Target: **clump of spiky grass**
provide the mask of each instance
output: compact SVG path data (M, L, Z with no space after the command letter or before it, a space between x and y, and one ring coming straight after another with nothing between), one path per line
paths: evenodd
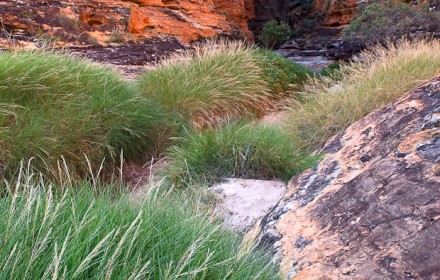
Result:
M50 173L57 169L57 163L62 157L71 167L72 176L86 173L89 167L83 164L85 154L89 158L94 170L98 169L104 157L111 163L122 151L126 159L137 159L150 150L155 139L152 132L158 123L159 113L156 107L150 101L139 95L135 87L122 79L116 72L67 55L57 54L51 51L45 52L0 52L0 164L12 173L21 160L35 158L34 164L37 169Z
M175 193L167 193L152 191L142 203L133 204L127 195L118 198L105 187L98 191L86 183L81 183L52 187L49 182L35 180L31 175L21 177L0 200L0 270L3 279L15 279L226 279L279 279L268 259L260 252L246 252L241 249L238 237L221 227L216 220L193 200Z
M440 74L440 42L421 40L412 42L404 40L396 43L389 43L386 47L378 46L363 52L358 61L343 66L336 76L332 77L314 79L306 86L306 90L302 94L303 102L293 101L290 107L290 116L285 123L285 127L290 133L296 142L309 149L314 149L323 143L333 135L342 131L351 124L378 108L385 105L420 84L436 75Z
M159 64L157 70L148 72L142 75L139 80L139 85L145 96L152 98L164 107L168 112L175 114L177 118L197 127L205 127L219 122L227 118L239 116L243 117L261 115L272 105L268 83L262 77L263 72L254 58L255 50L240 42L233 42L219 41L217 42L209 42L197 48L193 51L188 51L177 55Z
M288 180L294 175L312 165L315 159L300 151L284 132L277 127L269 127L261 125L230 123L217 128L200 131L189 131L175 146L171 147L169 153L169 165L166 172L167 176L177 186L185 186L206 183L210 184L221 178L232 177L259 179L279 179Z
M257 63L263 71L262 77L268 84L271 94L274 99L280 99L292 94L293 91L301 88L301 85L305 83L310 77L314 76L314 72L292 61L273 51L265 49L257 49L254 54L255 59Z

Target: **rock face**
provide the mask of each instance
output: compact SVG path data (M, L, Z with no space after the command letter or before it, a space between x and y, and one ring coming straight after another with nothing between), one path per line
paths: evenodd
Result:
M280 264L281 271L287 278L304 279L440 279L440 77L415 89L399 100L368 115L328 142L321 151L325 156L316 168L305 172L291 180L287 193L274 209L261 221L261 225L256 228L259 246L268 247L274 253L274 260Z
M252 5L254 9L254 13L250 19L248 23L250 29L257 35L261 30L261 28L265 22L269 21L274 19L283 21L288 22L289 1L283 0L273 0L269 1L265 0L250 0L254 2Z
M247 27L247 21L253 17L253 11L252 0L236 0L232 1L220 0L94 0L43 0L0 0L0 18L7 33L12 34L19 38L39 37L43 34L47 34L54 38L70 42L89 43L93 41L102 42L114 40L116 34L120 40L135 40L141 38L148 38L163 35L175 36L186 44L198 39L220 35L241 34L252 38L252 34Z
M318 12L324 15L324 20L320 23L324 26L336 26L347 25L351 20L356 13L358 9L358 1L354 0L315 0L313 6L313 11Z
M279 181L255 180L247 179L229 179L214 186L210 189L215 195L217 199L216 208L216 212L220 213L226 226L238 232L247 232L259 220L271 210L283 196L286 190L286 186L285 182Z
M324 16L320 22L320 26L335 27L343 26L348 25L358 11L361 5L367 5L370 3L376 2L378 1L364 0L313 0L313 7L311 12L316 13ZM399 2L403 2L421 7L428 5L432 7L437 6L437 0L396 0Z

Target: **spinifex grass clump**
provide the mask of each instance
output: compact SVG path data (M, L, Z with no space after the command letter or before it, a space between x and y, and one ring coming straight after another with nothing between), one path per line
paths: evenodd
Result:
M258 64L263 70L262 78L268 83L272 97L278 99L284 97L293 90L297 89L311 77L314 75L313 71L306 68L288 59L277 53L270 50L258 49L254 54L255 59Z
M0 274L2 279L207 279L279 279L265 256L259 252L247 252L240 247L238 237L223 229L216 221L191 199L181 197L174 193L166 195L154 192L142 203L135 204L126 196L116 198L111 194L103 192L98 193L86 183L81 185L57 187L54 193L48 184L36 184L25 179L16 185L16 191L0 197Z
M154 139L151 132L158 122L158 113L156 108L146 99L138 95L136 89L125 81L115 72L66 55L62 55L49 52L20 52L16 53L0 52L0 164L10 172L14 171L22 159L35 158L35 167L46 173L56 173L58 160L62 157L72 166L72 175L82 175L88 167L82 163L86 154L92 164L92 169L96 171L104 156L109 162L122 151L126 159L137 159L150 149Z
M292 136L295 142L300 143L304 148L313 149L323 143L333 135L342 131L351 124L373 111L401 96L416 86L433 77L440 74L440 41L402 41L396 44L389 44L385 47L378 46L371 50L363 52L358 62L342 66L337 75L326 78L312 80L306 87L306 91L302 95L305 102L299 103L296 99L291 106L290 116L284 127Z
M259 179L279 179L288 180L297 173L311 166L314 162L314 158L298 150L295 145L283 131L276 127L268 127L261 125L245 125L237 123L231 123L212 130L207 130L200 132L189 132L182 138L180 143L170 149L169 154L170 164L166 173L176 186L185 186L197 183L212 183L221 178L232 177Z
M158 69L146 73L140 77L139 84L141 89L145 95L154 99L173 115L181 123L188 123L197 127L205 127L220 123L227 119L240 118L250 118L263 115L293 86L302 84L312 72L292 62L269 50L259 50L239 42L217 41L210 41L191 51L176 55L158 65Z
M217 123L226 118L237 116L243 117L262 114L271 105L269 88L267 83L262 77L263 71L254 59L255 50L239 42L220 42L208 42L196 50L177 55L171 59L160 64L157 70L146 73L140 77L139 84L141 89L145 95L154 99L177 118L198 127L203 127Z

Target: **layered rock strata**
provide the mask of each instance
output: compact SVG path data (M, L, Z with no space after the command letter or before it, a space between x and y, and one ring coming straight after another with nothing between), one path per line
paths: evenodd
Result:
M233 34L245 37L252 38L252 34L247 27L247 21L253 17L253 11L252 0L236 0L232 1L218 0L132 0L128 1L116 0L94 0L90 1L82 0L0 0L0 17L4 38L6 34L13 35L19 39L30 38L39 39L44 36L50 39L78 44L101 43L116 41L132 41L164 35L177 37L182 43L187 44L197 39Z

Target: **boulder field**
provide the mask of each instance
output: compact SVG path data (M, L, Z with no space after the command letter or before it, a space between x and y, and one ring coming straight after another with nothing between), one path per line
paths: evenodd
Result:
M324 156L318 166L295 177L290 181L286 195L260 222L248 236L255 236L260 247L268 248L273 256L273 261L279 264L281 272L286 278L303 279L440 279L440 76L410 92L395 102L373 112L327 142L320 151Z

